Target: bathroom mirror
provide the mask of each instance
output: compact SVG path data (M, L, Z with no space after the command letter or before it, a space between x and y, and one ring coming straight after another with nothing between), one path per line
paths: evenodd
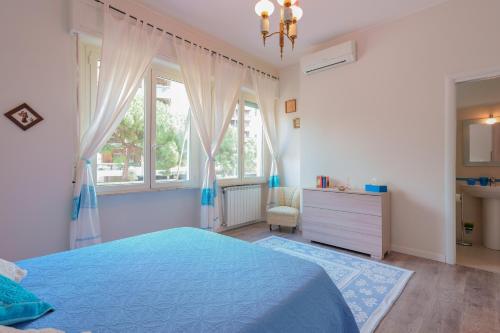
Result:
M500 166L500 119L496 118L488 118L484 119L463 120L464 150L464 164L470 166Z

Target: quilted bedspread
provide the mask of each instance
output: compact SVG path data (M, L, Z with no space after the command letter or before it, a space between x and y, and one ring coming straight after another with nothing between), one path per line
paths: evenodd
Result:
M178 228L134 237L85 248L22 261L17 264L29 272L22 285L53 306L56 310L35 321L16 326L23 329L51 327L70 332L198 332L358 332L357 327L350 310L335 285L320 266L298 258L225 236L192 228Z

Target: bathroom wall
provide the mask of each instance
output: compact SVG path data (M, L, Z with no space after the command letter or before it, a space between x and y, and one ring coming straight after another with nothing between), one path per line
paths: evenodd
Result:
M494 79L475 80L464 82L457 84L456 98L457 96L456 104L458 109L484 105L491 105L500 103L500 78L492 78Z
M482 105L477 105L491 102L495 100L495 94L497 100L500 100L500 94L494 91L494 87L500 88L499 80L485 80L457 88L457 105L464 106L457 110L457 135L456 172L457 178L477 178L481 176L494 177L500 179L500 167L474 166L468 166L464 165L464 150L463 121L469 119L475 119L488 118L491 113L496 117L500 116L500 104ZM470 241L474 244L482 244L482 200L478 198L465 194L463 197L464 211L463 219L465 223L474 223L474 229L471 235L465 235L465 240ZM457 202L457 240L461 237L460 205ZM457 194L461 192L461 186L467 185L465 181L456 181Z
M464 147L463 128L463 120L470 119L477 119L488 118L491 113L496 117L500 117L500 103L497 104L473 106L457 109L457 144L456 167L456 172L457 178L464 177L472 177L476 178L482 176L494 177L500 179L500 167L480 166L465 166L464 162L463 145ZM499 94L500 96L500 89Z

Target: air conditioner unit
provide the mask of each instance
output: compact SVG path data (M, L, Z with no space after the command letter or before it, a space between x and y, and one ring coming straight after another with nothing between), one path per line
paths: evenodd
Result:
M301 59L301 65L302 71L306 74L312 74L321 71L333 68L356 61L356 41L349 41L306 56Z

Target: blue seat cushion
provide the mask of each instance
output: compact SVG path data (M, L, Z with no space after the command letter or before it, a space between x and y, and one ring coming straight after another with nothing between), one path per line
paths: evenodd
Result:
M11 325L22 322L36 319L53 310L52 306L40 300L33 294L25 289L19 284L1 275L0 276L0 325Z

